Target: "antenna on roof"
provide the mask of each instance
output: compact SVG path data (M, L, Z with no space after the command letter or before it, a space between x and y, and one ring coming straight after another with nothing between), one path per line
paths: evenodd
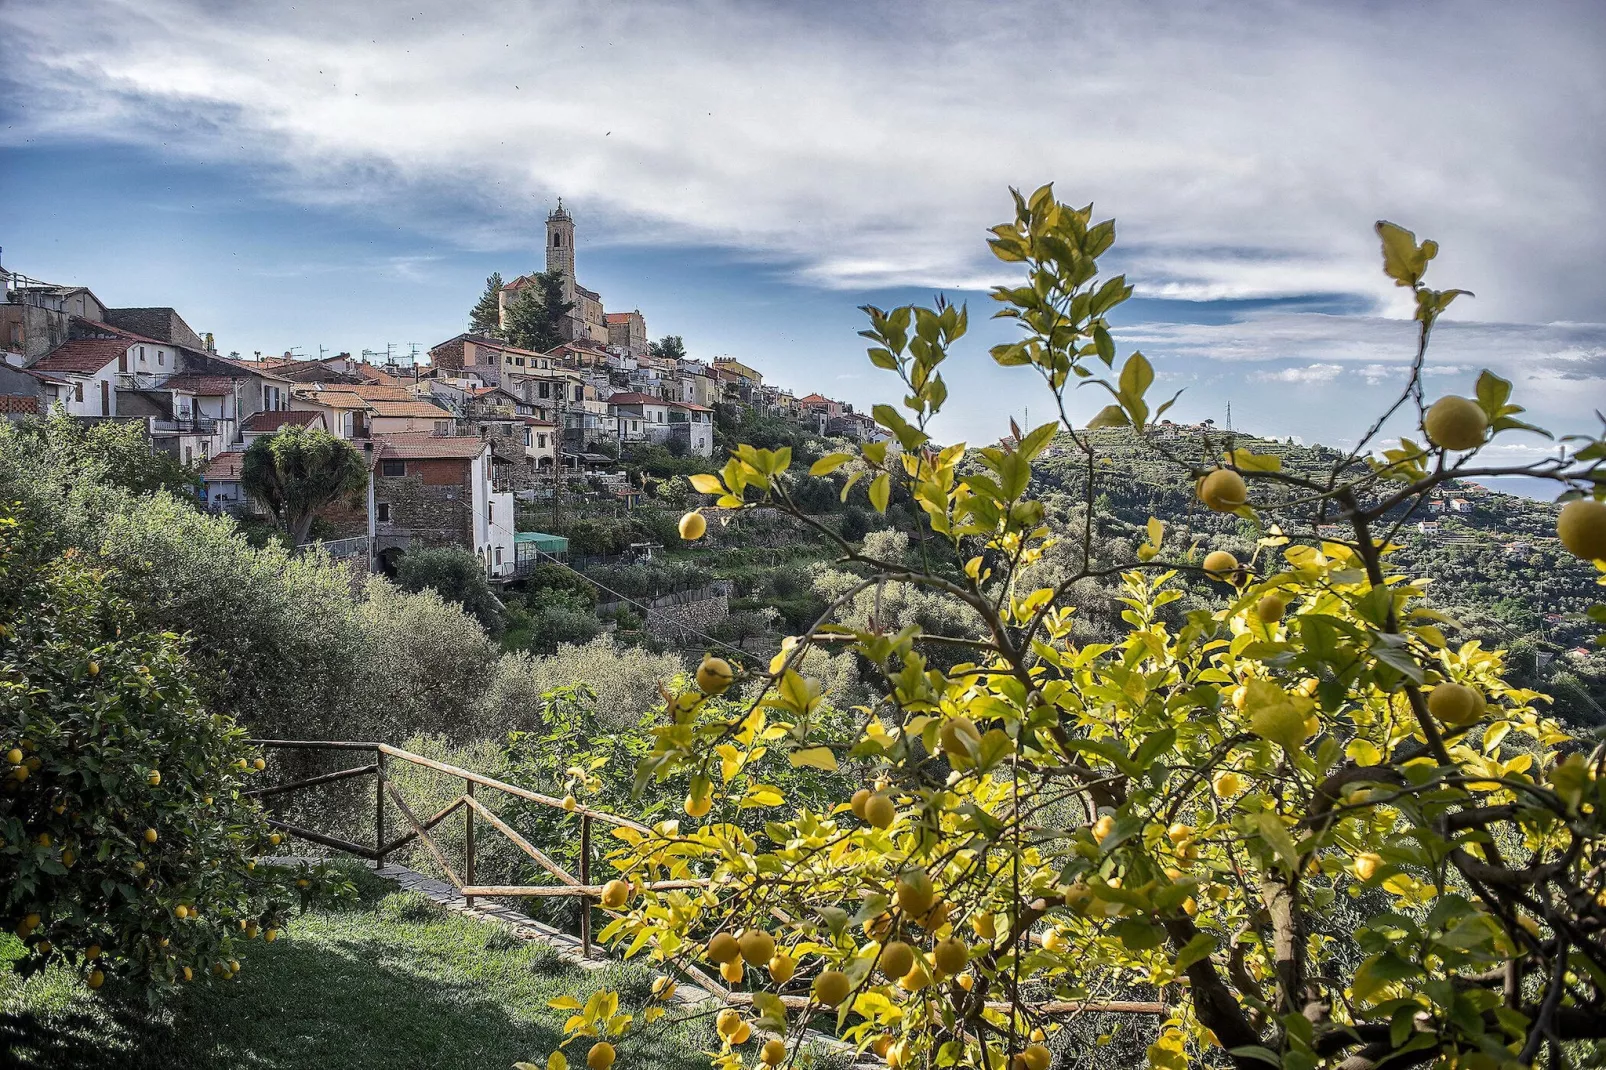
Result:
M319 343L318 349L319 353L318 361L322 361L327 351L327 347Z

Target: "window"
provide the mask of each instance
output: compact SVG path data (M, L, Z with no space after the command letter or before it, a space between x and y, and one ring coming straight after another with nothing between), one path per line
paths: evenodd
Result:
M560 233L554 233L553 238L553 248L559 248L562 244L562 237Z
M145 359L145 352L143 346L137 347L138 353L138 358L142 363Z
M389 503L379 501L376 505L376 521L380 523L389 523L391 520L391 508Z
M157 361L159 366L165 366L165 351L158 350L157 355Z
M498 546L494 552L494 557L495 563L498 567L502 562L502 549Z
M80 381L74 383L74 399L78 402L84 402L84 396L83 383Z
M524 367L526 362L524 357L519 357L515 358L514 362L517 366Z
M399 460L384 460L382 463L382 475L386 477L402 477L406 475L406 465L405 461Z

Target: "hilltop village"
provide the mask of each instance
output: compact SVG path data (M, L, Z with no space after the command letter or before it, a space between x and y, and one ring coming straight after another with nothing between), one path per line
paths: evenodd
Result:
M398 556L415 547L457 545L479 557L490 579L511 578L518 562L516 502L546 501L576 480L629 506L643 489L628 479L619 459L634 444L656 444L675 457L714 458L716 415L738 420L755 415L782 420L814 434L867 441L884 435L867 415L815 392L803 397L764 381L762 371L730 356L703 361L686 356L676 337L650 344L642 311L612 312L576 278L576 221L560 202L546 219L545 273L561 284L562 312L553 317L557 344L537 350L513 344L506 329L525 291L539 286L542 276L522 275L498 289L495 326L454 335L429 348L427 360L360 358L344 353L318 359L221 355L211 335L196 332L174 307L112 307L87 286L50 283L0 268L0 412L14 418L61 411L82 422L112 421L140 423L154 446L198 472L204 507L248 517L264 513L241 489L242 461L251 442L291 425L324 430L361 448L372 474L366 507L327 509L317 535L328 550L389 570Z

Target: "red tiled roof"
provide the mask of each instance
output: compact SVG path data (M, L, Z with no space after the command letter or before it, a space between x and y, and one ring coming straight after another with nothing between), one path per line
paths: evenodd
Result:
M172 376L161 383L159 390L174 390L202 396L223 396L233 393L233 380L223 376L211 376L195 374L182 374Z
M829 399L817 393L812 393L801 398L797 399L799 404L808 403L829 403Z
M368 378L373 385L400 387L403 381L399 378L367 362L359 362L354 365L354 374L358 374Z
M709 407L693 403L669 402L670 407L675 408L693 411L711 412L713 410Z
M419 432L376 436L378 456L389 459L473 459L489 448L489 441L476 437L457 437L435 436L428 433Z
M93 375L127 352L130 343L124 338L106 339L78 339L69 341L38 360L30 367L42 372L56 372Z
M389 417L420 417L447 418L452 415L446 410L432 403L417 400L397 401L380 399L368 401L368 406L375 416L382 418Z
M624 392L614 394L608 398L607 405L635 405L642 404L669 405L664 399L643 393L637 392Z
M609 323L627 323L636 313L605 313L605 321Z
M247 418L242 427L244 432L262 433L274 431L285 425L309 425L323 416L320 412L306 410L265 410L253 414Z
M203 472L203 478L210 482L237 482L241 477L245 455L242 451L232 451L216 455L208 463Z

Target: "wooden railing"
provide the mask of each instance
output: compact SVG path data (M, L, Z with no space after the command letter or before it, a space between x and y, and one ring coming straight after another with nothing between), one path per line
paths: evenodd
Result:
M372 763L249 790L247 796L264 799L364 776L375 776L375 842L371 847L269 816L269 825L285 833L384 865L386 857L417 838L470 906L476 897L567 897L580 899L579 935L585 957L592 956L591 908L601 898L602 886L590 883L591 829L594 821L650 834L649 827L621 816L581 805L565 806L563 800L382 743L343 741L250 740L250 744L267 749L370 752ZM484 787L580 817L577 874L571 875L476 798L476 787ZM477 885L475 865L475 816L481 818L559 882L555 885ZM426 819L420 820L386 772L387 760L403 761L464 781L464 793ZM1158 1001L1080 1000L1032 1004L1032 1010L1045 1015L1068 1015L1089 1012L1166 1015L1167 1005ZM466 809L463 875L457 875L429 831L461 809ZM732 991L694 963L681 967L699 985L727 1004L752 1005L753 993ZM385 838L387 796L412 828L391 840ZM705 879L647 882L636 887L657 890L708 887ZM810 1005L810 996L782 995L780 1000L793 1010ZM988 1001L988 1008L1007 1013L1012 1004Z
M476 897L568 897L580 900L579 935L584 955L591 956L591 907L601 897L602 886L592 884L590 872L591 832L594 821L649 833L648 827L624 817L580 805L566 806L563 800L382 743L339 741L253 740L252 745L279 750L368 752L373 762L248 791L249 796L264 799L366 776L375 777L375 839L371 847L270 816L269 825L287 834L384 865L387 856L418 839L470 907ZM488 788L534 803L577 815L580 822L577 874L570 874L475 797L478 787ZM491 885L476 883L476 817L482 819L560 883L555 884ZM385 770L389 760L403 761L464 781L464 793L421 821ZM460 810L465 810L462 876L455 871L430 831ZM411 828L390 840L386 838L386 796ZM705 886L705 880L651 882L644 887L656 890Z

